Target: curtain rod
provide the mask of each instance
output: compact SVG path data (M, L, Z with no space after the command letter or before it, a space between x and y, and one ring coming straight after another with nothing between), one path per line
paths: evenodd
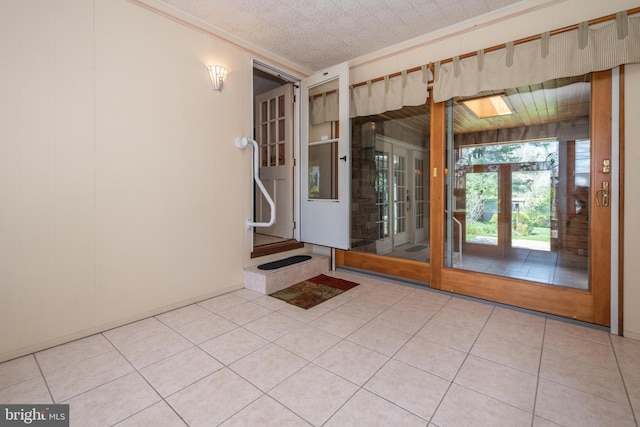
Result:
M617 19L615 14L608 15L587 21L589 26ZM551 36L579 29L578 28L578 23L573 25L550 31L549 34ZM518 45L539 39L541 39L541 35L535 35L513 41L514 45ZM369 81L373 83L379 82L384 80L385 76L372 79L368 81L352 84L352 88L367 85ZM506 43L497 45L484 49L485 54L486 53L506 48ZM476 56L478 52L470 52L459 56L459 59L465 59L471 57ZM640 12L640 7L627 10L627 15L632 15ZM422 66L406 69L407 73L417 72L422 70ZM433 75L434 71L434 63L432 62L426 65ZM388 75L389 78L397 77L402 75L402 72L396 72ZM453 61L453 57L439 61L443 64ZM433 83L432 79L427 83Z

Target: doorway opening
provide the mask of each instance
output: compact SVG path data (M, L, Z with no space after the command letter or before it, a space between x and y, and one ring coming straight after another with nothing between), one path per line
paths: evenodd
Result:
M259 147L259 170L260 178L274 202L276 219L271 227L254 227L253 232L252 258L295 249L304 245L295 238L295 172L294 125L296 113L294 107L295 79L260 63L254 62L253 75L253 118L254 125L253 136ZM254 189L254 218L261 222L268 222L271 214L270 206L261 192Z

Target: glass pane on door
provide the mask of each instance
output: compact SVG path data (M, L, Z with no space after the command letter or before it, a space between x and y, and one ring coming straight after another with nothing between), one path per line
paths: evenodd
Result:
M351 251L369 253L390 257L426 262L430 260L429 241L430 218L428 206L429 194L429 175L426 171L429 165L430 121L429 104L409 107L376 115L356 117L351 120L352 137L351 226Z
M310 101L310 110L308 127L309 133L309 139L307 143L308 157L308 199L327 199L331 200L339 198L338 189L338 120L339 116L338 93L338 80L336 79L321 84L309 89Z
M446 196L446 242L445 266L542 283L585 290L589 289L589 216L591 176L590 119L590 75L548 81L539 85L508 89L499 95L512 112L498 117L479 117L465 105L465 99L460 98L449 101L447 120L447 161L450 171L447 177ZM497 96L494 92L473 97L475 101Z

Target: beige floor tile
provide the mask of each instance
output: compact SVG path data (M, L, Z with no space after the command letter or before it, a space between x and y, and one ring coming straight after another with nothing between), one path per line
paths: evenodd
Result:
M404 297L413 292L414 290L413 288L403 285L391 283L389 282L383 281L377 286L377 290L395 296Z
M486 395L528 412L533 412L537 381L537 377L533 375L490 361L470 355L466 360L455 379L454 382L467 388Z
M505 320L491 316L482 331L482 335L489 335L512 342L516 344L539 348L541 348L544 336L544 326L527 324Z
M423 326L430 317L422 314L398 310L394 306L381 313L369 323L369 324L391 328L407 334L413 335Z
M243 328L238 328L203 343L199 347L224 364L228 365L268 344L268 341L254 334Z
M490 427L530 427L532 422L532 414L485 395L453 383L431 421L439 427L459 426Z
M629 374L640 378L640 341L632 339L614 336L612 336L612 340L616 356L621 370L624 375Z
M140 341L140 340L169 331L171 329L155 318L152 317L112 329L102 333L113 345L117 347Z
M91 427L96 426L102 427L120 422L160 401L160 397L138 373L132 373L123 377L91 390L65 402L70 405L70 419L73 426Z
M144 368L140 372L161 396L167 397L207 376L223 367L223 365L198 347L193 347Z
M166 402L161 401L145 409L117 424L114 427L186 427L186 425L174 411L168 406Z
M328 427L359 426L381 427L392 426L418 426L422 427L426 426L427 421L365 390L360 390L324 425Z
M587 393L610 400L621 403L627 403L628 399L619 370L606 369L553 352L545 349L542 355L542 360L540 370L540 377L544 378Z
M434 290L427 288L414 288L411 293L407 294L404 299L409 299L418 301L427 302L441 306L444 306L452 297L451 295L444 292Z
M262 393L255 387L227 368L224 368L169 397L167 401L171 406L186 422L191 427L208 427L218 425L260 397Z
M355 298L335 308L336 310L368 321L372 319L384 311L387 307L383 305L372 302L365 301L360 298Z
M238 296L229 293L223 295L208 299L204 301L198 303L198 305L214 313L218 313L225 310L229 309L238 305L244 304L246 300Z
M469 329L454 325L439 318L434 318L427 322L415 336L430 341L458 350L465 352L469 352L475 341L479 332L477 329Z
M36 353L35 356L42 371L46 373L79 363L89 358L114 350L114 347L101 334L97 334L65 344L61 345Z
M356 385L314 364L310 364L270 391L269 395L310 423L317 426L324 424L358 389Z
M544 329L546 321L545 317L541 315L533 314L528 313L509 308L495 307L490 317L490 320L507 322L508 323L513 323L540 328Z
M23 404L27 403L32 404L46 404L53 403L51 396L42 376L38 376L38 377L27 380L23 382L6 387L0 388L0 402L3 404Z
M110 351L83 361L75 365L68 366L49 373L45 374L45 378L55 402L59 403L73 397L92 389L124 376L134 371L133 366L116 350Z
M230 308L217 313L221 316L239 325L244 325L272 313L273 311L267 308L252 302L247 302Z
M269 396L265 395L260 398L222 424L221 427L245 427L249 426L272 427L308 427L312 426L300 417L286 408Z
M606 345L595 343L591 341L567 335L550 332L545 332L544 345L544 350L550 350L563 355L607 369L617 369L618 365L611 345Z
M533 427L563 427L558 424L554 423L551 421L545 419L538 416L535 416L533 422Z
M249 323L244 326L247 329L269 341L274 341L283 336L302 326L302 322L296 320L276 312L275 312Z
M310 361L315 359L329 349L341 341L341 338L329 333L307 325L293 331L277 340L276 344Z
M267 392L306 365L309 362L297 355L274 344L268 344L268 345L237 361L230 365L229 368L263 391Z
M384 366L365 384L364 388L405 409L425 419L430 419L448 389L450 382L439 377L406 364L392 359Z
M386 292L382 289L374 289L359 296L358 299L368 302L380 305L386 307L392 306L402 299L406 295L397 294Z
M174 329L180 326L190 323L206 316L210 315L210 311L196 304L193 304L155 316L159 320L166 325Z
M433 317L438 311L442 309L443 304L438 303L423 299L424 298L413 298L413 294L408 295L410 296L404 297L390 308L400 311L414 314L425 317L425 321Z
M460 309L453 306L449 307L450 302L435 314L431 320L435 320L450 324L459 327L471 330L477 333L480 332L489 316L489 313L486 313Z
M467 299L459 297L452 297L445 305L446 308L451 308L486 315L487 319L495 307L493 304L474 301Z
M629 404L624 405L600 398L578 390L541 378L539 382L536 405L536 415L561 425L569 427L590 427L613 426L617 427L636 426Z
M375 374L390 358L360 345L347 341L342 341L319 357L314 362L327 370L361 386Z
M548 319L546 323L546 331L567 335L605 345L611 345L610 333L590 327L552 319Z
M208 315L188 323L175 327L175 330L194 344L198 344L230 331L238 327L236 324L220 316L207 311Z
M185 350L193 346L191 342L179 334L171 330L164 332L122 345L116 346L118 349L136 369L141 369L154 363Z
M18 358L1 363L0 364L0 390L6 387L12 386L42 376L33 354L32 354Z
M635 376L631 375L624 375L624 380L625 384L632 407L635 411L640 411L640 377Z
M482 332L471 349L470 354L486 359L532 374L537 375L540 363L541 348L532 347L516 343Z
M408 364L439 376L447 380L452 380L455 376L466 357L466 353L425 340L414 336L393 358Z
M411 335L397 330L374 324L371 321L347 337L348 340L390 357L394 355L411 337Z
M288 305L288 303L282 300L266 295L260 297L251 301L274 311L280 310Z
M242 298L248 301L252 301L253 300L261 297L265 295L262 294L248 289L240 289L235 291L231 292L231 294Z
M310 322L309 325L333 334L342 338L345 338L366 323L366 321L362 319L334 310Z
M306 310L289 304L277 311L281 314L294 319L303 323L308 323L314 320L331 311L332 309L322 304L316 306Z

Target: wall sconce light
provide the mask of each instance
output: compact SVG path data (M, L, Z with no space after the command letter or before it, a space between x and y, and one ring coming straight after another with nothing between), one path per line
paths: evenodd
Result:
M208 68L212 84L214 90L218 91L222 91L223 85L228 73L228 71L226 67L218 65L209 65Z

